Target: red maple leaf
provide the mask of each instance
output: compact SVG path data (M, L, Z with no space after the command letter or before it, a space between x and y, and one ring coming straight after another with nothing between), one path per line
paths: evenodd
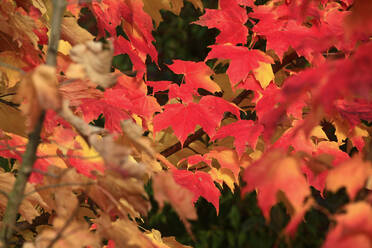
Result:
M200 171L193 172L186 170L181 170L173 169L172 171L175 181L180 185L186 188L194 193L193 202L196 202L200 196L201 196L214 205L218 215L219 211L219 198L221 193L216 187L211 177L208 173Z
M216 43L223 44L225 43L238 44L238 43L245 44L247 40L248 30L244 24L248 21L248 17L245 9L239 6L236 0L219 0L220 7L221 8L217 10L213 9L207 9L204 15L200 17L198 21L193 23L212 28L216 28L220 30L220 34L216 37Z
M173 64L167 66L173 71L178 74L185 74L185 84L191 88L197 90L198 88L202 88L207 90L213 93L221 90L217 83L216 83L209 77L215 72L211 69L203 62L197 62L177 60L173 60Z
M324 248L334 248L332 247L347 248L360 247L362 248L370 246L372 234L372 209L370 205L366 202L358 201L346 205L345 210L336 216L335 220L337 224L334 228L330 230L327 236L326 240L323 245Z
M222 98L209 95L210 96L204 96L199 102L200 105L204 106L208 109L210 113L216 116L216 118L222 118L224 114L224 113L229 112L233 114L239 119L240 119L240 108L233 103L229 102Z
M131 60L133 64L133 69L137 71L137 76L141 78L146 71L146 66L145 64L146 56L141 56L135 48L133 48L131 43L123 37L121 36L120 36L115 39L114 40L113 45L114 43L114 55L125 54L127 54Z
M198 104L191 102L185 105L183 104L168 104L164 106L164 112L155 116L153 121L155 133L168 127L172 127L174 133L183 144L187 137L187 136L195 130L196 125L200 125L207 134L211 137L215 134L215 129L219 126L225 112L231 112L239 117L239 108L223 99L212 96L204 96Z
M216 58L230 59L230 64L227 73L230 79L231 83L235 85L241 81L246 79L251 71L259 67L259 62L274 63L271 57L259 50L250 50L246 47L239 46L225 45L213 45L209 47L212 48L211 52L207 56L206 60Z
M258 193L258 203L265 217L269 219L271 207L280 200L283 200L285 204L289 204L290 209L292 209L292 214L302 213L304 208L304 199L310 195L310 190L300 169L298 161L292 157L286 157L282 152L276 151L272 151L264 155L263 155L261 159L245 169L243 178L247 184L243 189L242 193L248 192L257 189ZM279 192L286 194L278 198Z
M220 120L216 120L214 116L202 105L194 103L190 103L186 105L182 104L168 104L164 106L164 112L161 113L155 116L153 121L154 127L154 133L155 133L168 127L172 127L174 133L181 142L183 144L187 137L190 133L194 132L196 125L200 125L207 134L211 136L215 133L215 129L217 126Z
M258 138L261 134L263 130L263 126L259 124L255 124L252 120L239 120L235 122L222 127L218 130L216 134L212 139L214 140L224 138L228 136L232 136L235 138L234 145L239 156L240 157L244 153L247 142L254 150L257 143Z
M106 35L105 31L106 31L112 36L116 36L116 27L120 25L121 23L121 15L120 13L121 5L119 1L114 1L104 0L101 2L93 1L91 7L92 5L92 12L95 14L97 22L97 26L99 33L98 32L98 37L105 37Z

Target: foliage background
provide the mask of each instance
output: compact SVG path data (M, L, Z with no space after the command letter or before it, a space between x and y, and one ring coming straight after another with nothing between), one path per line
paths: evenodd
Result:
M197 247L321 247L330 226L334 223L326 216L340 211L342 207L350 201L344 188L335 193L325 192L323 198L317 190L312 189L312 194L318 204L316 209L312 208L307 212L294 237L289 238L283 234L284 227L289 223L289 217L283 204L277 204L271 210L269 223L266 221L257 203L256 193L252 192L242 196L238 188L233 194L227 187L221 188L222 194L220 201L220 212L218 216L214 207L204 199L200 198L196 204L198 220L192 222L192 231L194 235L194 240L186 231L183 224L173 209L168 205L160 211L153 197L151 181L147 185L146 189L151 198L152 209L148 216L142 220L138 220L139 225L149 230L154 228L160 231L163 236L175 236L179 242ZM196 61L203 61L209 52L208 46L215 43L215 39L219 32L217 29L211 29L190 23L197 20L202 13L194 8L189 2L185 2L185 6L178 17L170 12L163 11L162 15L164 20L153 33L156 40L155 46L159 54L159 67L151 62L147 63L147 79L155 81L166 80L181 82L181 78L170 71L165 64L169 64L172 60L177 59ZM94 35L97 33L95 19L87 9L83 9L83 14L80 19L79 23ZM119 69L123 72L127 72L131 70L132 65L127 54L114 57L113 66ZM10 160L0 158L0 164L4 171L11 171L12 164ZM217 8L217 1L207 0L202 2L206 8ZM255 119L255 113L246 112L240 112L243 119ZM166 102L166 95L154 94L160 104ZM255 48L265 51L265 42L257 42ZM102 126L105 119L101 118L93 122L98 126ZM363 189L357 196L356 200L363 199L364 195ZM333 134L331 130L326 131L328 137ZM256 4L263 4L267 1L256 1ZM221 67L219 72L224 72L227 68ZM302 59L303 66L306 66L306 60ZM117 30L124 35L122 30Z
M154 228L158 230L165 236L175 236L179 242L198 248L207 247L215 248L222 247L253 247L257 248L276 247L321 247L331 223L327 216L326 212L335 213L350 201L344 189L340 189L337 193L325 192L323 198L318 190L312 189L313 195L324 209L311 209L305 216L304 221L300 224L295 236L288 240L282 232L290 220L283 204L278 204L273 207L270 214L271 222L267 223L257 203L256 193L252 192L242 197L238 188L235 193L231 192L228 187L224 187L220 200L220 212L218 216L213 205L207 202L204 198L200 198L196 204L198 220L192 222L192 230L196 240L194 240L189 236L180 219L169 204L161 212L152 196L151 181L147 186L147 191L151 197L151 203L153 207L147 218L138 223L148 230ZM148 80L158 81L163 80L176 81L181 79L164 64L170 64L172 60L177 59L189 61L203 61L210 50L206 47L215 43L215 38L220 32L216 29L210 29L191 23L199 18L203 14L189 2L184 1L184 6L179 16L167 11L161 11L163 20L153 34L156 41L155 45L159 55L159 68L153 63L147 63ZM126 54L114 57L113 65L122 71L130 71L132 66L129 58ZM204 0L203 5L207 8L217 8L218 0ZM265 51L265 42L258 42L254 47ZM162 99L163 95L155 95L160 103L168 99ZM242 118L253 115L248 112L241 112ZM257 0L256 5L265 4L267 0ZM87 20L81 25L86 26L91 20ZM221 72L225 72L227 68L220 68Z

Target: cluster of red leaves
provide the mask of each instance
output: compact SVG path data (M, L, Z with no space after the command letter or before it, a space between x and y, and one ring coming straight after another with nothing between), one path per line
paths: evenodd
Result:
M316 204L311 195L310 185L322 193L325 189L335 191L345 186L352 201L361 189L371 190L372 171L371 158L371 129L366 123L372 120L372 46L369 41L372 34L371 4L366 0L293 0L289 1L273 0L258 6L249 0L219 0L219 9L207 9L195 24L218 29L220 33L205 60L196 62L175 60L167 67L175 73L184 75L181 83L162 81L147 81L146 60L150 59L157 63L157 52L153 43L153 19L157 25L160 21L159 8L179 13L183 1L124 0L105 0L82 4L70 1L62 23L57 72L43 72L40 66L45 60L50 6L41 2L6 0L0 5L0 61L28 72L25 76L11 68L1 68L1 95L14 94L19 81L23 78L18 94L31 129L42 108L48 110L37 161L30 182L37 187L51 187L52 183L71 184L65 188L41 192L19 211L30 223L38 214L33 204L38 204L48 211L55 210L57 214L51 222L54 229L42 230L35 242L37 247L46 247L45 239L55 239L79 200L71 191L82 193L95 203L95 210L87 213L93 220L96 234L89 232L88 226L81 218L71 221L70 229L80 228L89 241L78 242L69 237L60 238L59 247L76 247L101 244L102 239L110 240L108 246L127 247L182 247L172 238L162 238L156 230L143 232L139 231L133 219L145 215L150 207L142 185L149 177L153 177L155 198L162 207L165 201L172 205L190 231L187 220L198 218L192 204L201 196L214 205L218 214L220 192L216 184L222 187L226 185L233 191L240 183L239 175L246 184L241 192L257 191L259 205L265 217L269 219L271 207L279 201L284 202L291 217L285 232L294 234L306 211ZM372 242L372 198L369 190L363 201L347 204L344 213L329 217L335 219L337 224L329 232L324 247L359 247ZM0 156L21 161L27 139L25 125L16 124L25 120L18 111L4 103L0 103L4 113L0 118L12 124L1 124ZM105 122L105 132L113 133L109 141L102 135L102 143L108 147L95 146L92 140L55 113L61 108L61 99L69 100L69 107L87 123L103 115ZM110 73L112 55L127 54L132 62L135 76L127 76L117 71ZM97 20L98 36L94 37L77 23L82 7L87 8ZM122 121L130 119L149 132L155 141L152 147L146 138L123 131ZM216 63L229 63L226 74L218 74L205 63L211 59L218 59ZM151 86L153 94L168 94L169 101L161 107L155 97L147 92ZM242 119L240 114L246 106L257 115L250 120ZM321 130L324 122L335 127L334 139L329 138L332 133ZM165 158L161 153L179 141L181 145ZM145 173L132 172L129 166L145 165ZM266 51L256 49L255 43L266 41ZM105 38L109 47L88 41ZM60 172L69 167L75 168L80 174ZM249 91L249 97L236 102L240 94ZM203 9L200 0L192 0L193 6ZM126 38L117 33L118 25L125 32ZM111 167L114 163L127 165L120 169ZM211 95L201 95L197 89L208 91ZM57 179L51 180L47 173L57 174ZM346 143L346 152L338 147ZM102 92L96 85L108 88ZM25 98L27 90L34 92ZM353 146L358 151L351 156ZM198 133L200 139L191 138ZM67 202L56 199L57 195ZM197 126L202 127L194 134Z

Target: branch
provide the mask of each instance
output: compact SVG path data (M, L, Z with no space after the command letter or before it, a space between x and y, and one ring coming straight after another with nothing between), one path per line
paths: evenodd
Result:
M168 157L182 149L183 147L187 147L190 144L196 140L200 139L205 133L202 129L198 129L195 133L188 136L188 137L182 146L180 142L178 142L162 151L160 154L166 157ZM282 63L277 63L273 65L272 66L274 74L280 70L292 61L297 58L299 56L295 53L297 52L293 52L289 54L283 59ZM232 100L233 103L237 105L243 101L250 93L250 91L248 90L244 90L237 96Z
M36 160L36 154L37 148L40 142L40 136L45 116L45 110L40 115L39 119L35 126L34 130L29 134L27 147L22 157L22 163L12 190L9 194L7 205L2 222L2 227L0 231L0 239L3 245L6 245L7 241L12 237L20 204L21 204L28 179L32 171L33 164ZM66 7L66 3L65 0L53 0L53 14L51 22L51 31L49 39L48 51L46 59L46 64L52 66L56 66L58 46L60 37L60 31L63 14Z
M8 64L2 61L0 61L0 67L2 67L12 70L16 71L22 74L23 74L27 73L23 70L10 64Z

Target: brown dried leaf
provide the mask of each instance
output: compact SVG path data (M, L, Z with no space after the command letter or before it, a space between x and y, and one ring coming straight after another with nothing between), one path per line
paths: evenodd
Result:
M54 209L59 217L64 217L69 216L78 203L78 200L75 192L82 190L88 187L89 183L94 183L90 179L82 175L77 173L75 169L72 168L68 169L63 169L52 165L48 167L48 174L53 176L45 176L43 185L37 185L35 189L38 189L40 194L45 201Z
M74 248L79 248L89 246L95 247L99 241L98 237L93 233L89 231L89 225L85 222L81 222L73 221L65 226L67 219L61 218L55 218L53 222L52 228L46 229L39 234L36 238L35 244L37 248L44 248L49 247L50 242L53 240L62 232L59 239L53 246L55 248L67 248L65 247Z
M34 208L38 205L42 207L48 211L49 207L45 202L40 196L39 194L33 191L35 190L33 185L27 183L25 193L26 195L31 192L34 192L25 198L22 202L19 211L22 216L30 223L32 223L32 221L35 217L39 216L39 212ZM0 190L5 193L9 193L12 190L15 179L14 174L10 173L0 173ZM2 194L0 194L0 209L2 213L5 210L7 202L7 198Z
M16 98L18 100L25 100L25 103L21 107L25 114L29 117L28 124L29 129L33 129L33 128L39 117L42 110L52 109L58 111L61 107L62 100L57 88L58 84L56 73L56 69L54 67L46 65L40 65L31 72L26 75L21 82Z
M113 171L106 170L104 175L98 175L97 177L98 183L89 190L88 195L98 206L106 212L112 212L120 216L125 217L129 215L139 218L142 215L146 215L150 208L150 205L148 201L148 197L143 186L143 182L135 178L125 178Z
M6 34L12 35L14 41L18 41L18 46L21 43L31 42L36 49L39 38L33 30L37 28L35 21L29 16L27 14L23 9L19 8L11 1L5 1L7 2L2 1L0 5L0 11L3 16L5 12L8 15L0 19L0 31Z
M152 146L149 138L142 135L143 131L139 126L132 121L132 120L128 119L121 122L121 126L126 138L128 138L131 144L139 151L143 151L148 154L151 158L155 159L155 152Z
M93 40L94 36L90 34L87 30L83 28L77 23L77 19L74 17L64 17L62 21L61 28L61 39L62 39L69 42L72 46L82 43Z
M175 237L171 236L172 237L166 237L162 238L163 242L170 248L191 248L191 246L188 246L180 244L178 241L176 241Z
M145 234L140 231L135 223L127 219L119 219L113 222L111 221L109 216L103 213L100 218L96 219L95 222L97 225L97 234L106 239L113 240L115 243L115 247L120 248L158 248Z
M116 82L116 78L115 74L111 73L111 63L113 55L113 46L111 42L106 44L99 42L92 41L88 41L83 44L79 44L73 47L70 51L70 56L73 61L84 66L86 75L93 82L99 85L104 88L110 87Z
M106 165L120 173L124 176L128 176L137 178L142 179L146 172L146 168L144 164L138 163L134 160L130 160L129 153L130 155L130 151L128 148L121 145L115 142L112 136L108 135L109 136L102 137L95 135L90 135L89 142L96 150L102 157L104 160Z
M145 235L150 238L152 242L156 245L157 248L191 248L191 246L185 246L176 241L177 240L173 237L166 237L162 238L161 235L161 233L157 230L153 229L150 231L145 232Z

